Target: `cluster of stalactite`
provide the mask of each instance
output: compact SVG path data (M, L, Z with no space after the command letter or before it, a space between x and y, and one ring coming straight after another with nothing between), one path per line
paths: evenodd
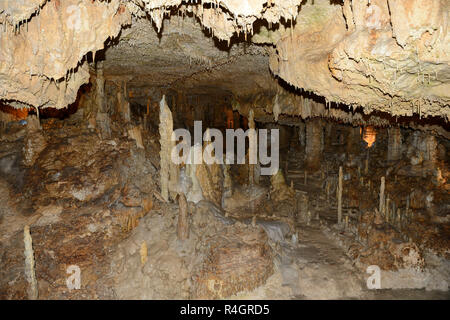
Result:
M86 1L81 2L74 0L62 1L29 0L18 3L6 1L0 5L1 42L0 69L0 100L7 100L15 107L29 106L62 108L73 102L80 86L89 81L88 54L94 61L96 51L103 49L108 40L118 36L123 26L133 23L131 17L142 18L150 17L160 33L163 20L172 14L196 16L204 28L209 29L213 37L227 41L242 34L259 44L269 44L270 70L291 85L317 94L331 101L356 107L362 106L365 113L380 111L401 116L438 116L447 120L450 114L448 82L445 76L449 71L448 67L449 35L446 20L449 4L442 0L422 1L377 0L371 1L356 1L346 0L342 3L331 3L327 0L319 0L305 3L299 0L256 0L234 1L230 0L193 2L180 0ZM360 121L360 116L344 114L334 106L311 112L326 113L330 117ZM286 111L282 106L282 98L277 96L272 112L276 119ZM269 23L253 35L254 25L258 19ZM303 107L291 113L304 115L310 111Z

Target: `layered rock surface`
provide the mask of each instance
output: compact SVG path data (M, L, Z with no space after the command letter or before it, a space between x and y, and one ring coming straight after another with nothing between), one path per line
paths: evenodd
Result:
M47 1L27 0L19 3L3 2L0 6L0 23L4 30L0 35L0 100L16 107L25 106L63 108L74 101L79 87L89 81L88 62L93 60L97 51L116 43L117 38L125 51L111 52L112 62L105 72L125 80L131 71L139 70L142 55L128 56L126 48L132 48L136 41L148 43L145 60L154 64L146 69L158 70L158 60L166 56L163 66L174 59L175 72L163 74L151 85L166 86L183 79L181 86L195 87L202 85L201 81L187 81L210 68L199 68L177 76L176 70L186 69L186 65L176 64L184 59L198 61L200 65L217 66L217 71L211 75L216 88L224 84L223 90L231 90L234 95L248 94L251 88L262 91L275 89L268 79L266 54L270 54L270 70L281 79L295 87L323 96L329 101L363 108L364 113L379 111L398 116L449 117L449 53L448 14L450 4L444 0L421 1L389 0L331 2L326 0L308 1L255 0L237 1L233 0L190 2L179 0ZM219 40L214 46L205 45L201 35L182 33L182 29L191 30L198 22L206 36ZM130 24L136 33L128 34L123 27ZM247 47L235 44L249 42L249 50L257 55L248 55ZM173 54L168 57L159 50L161 45ZM173 27L185 16L190 17L179 27ZM141 80L150 74L158 74L154 71L141 74ZM295 114L294 110L280 110L288 114ZM153 25L143 23L149 17ZM212 80L209 74L203 84ZM121 66L113 63L126 60ZM256 47L250 43L264 44Z

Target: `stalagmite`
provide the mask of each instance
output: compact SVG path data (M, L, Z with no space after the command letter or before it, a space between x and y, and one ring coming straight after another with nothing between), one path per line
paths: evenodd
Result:
M100 133L103 139L109 139L111 136L111 131L110 127L111 125L109 116L106 109L105 92L104 93L105 84L105 80L103 72L103 62L98 62L96 65L96 74L93 89L93 98L92 115L90 116L95 117L96 123L100 130Z
M223 169L218 158L216 157L215 150L211 149L212 145L211 139L212 139L209 127L205 132L205 141L203 149L203 153L199 154L198 155L200 158L204 152L207 153L209 158L210 158L208 162L203 162L196 165L196 177L200 186L202 193L203 197L208 200L220 206L222 204L223 198L224 176Z
M385 194L384 196L385 188L385 177L381 177L380 191L379 202L379 211L382 215L383 214L385 213L384 209L385 203Z
M177 236L179 240L185 240L189 238L189 229L188 210L188 206L187 202L186 197L183 193L180 193L178 197L179 207L179 212L177 228Z
M216 163L212 164L207 164L204 163L196 165L196 175L204 198L220 206L222 202L223 198L223 173L222 169L220 165Z
M191 162L186 164L186 174L190 179L192 185L188 192L186 196L188 201L196 203L203 199L203 196L200 184L197 177L197 169L198 165L194 163L194 159L200 159L202 156L202 147L200 144L196 144L190 148L190 156Z
M164 95L160 103L160 122L159 126L160 140L161 149L160 154L160 172L161 194L163 198L167 201L169 200L169 185L171 170L171 154L172 148L174 144L171 139L173 130L173 123L172 114L165 100L165 96Z
M0 248L0 299L27 297L28 287L30 299L77 299L81 298L154 299L316 298L321 299L398 297L412 293L421 298L445 296L433 287L447 289L449 240L448 235L449 148L450 90L447 23L450 1L320 0L133 0L25 0L0 2L0 16L7 33L0 36L0 127L4 113L11 117L0 134ZM65 279L70 264L83 272L83 290L71 290ZM364 281L367 266L373 271L372 279L382 275L383 291L369 292ZM260 149L255 162L250 162L252 145L247 143L259 135ZM229 161L208 162L208 155L223 156ZM175 159L175 149L192 158ZM413 268L424 256L426 269Z
M32 240L30 232L30 228L27 224L24 228L24 242L25 248L24 252L25 258L25 271L27 282L29 283L28 294L28 298L31 300L36 300L38 297L38 289L36 277L35 272L35 266L34 253L32 245Z
M29 115L27 119L26 135L24 141L23 152L23 164L29 167L33 165L38 158L41 153L47 146L47 142L45 137L41 129L38 117L33 115Z
M295 191L294 191L288 186L287 185L281 169L279 169L278 172L270 177L271 185L271 189L269 195L271 200L276 201L283 201L287 199L289 199L295 196Z
M144 149L143 141L142 137L141 128L140 126L134 126L128 130L128 136L136 142L136 146L141 149Z
M339 173L338 192L338 224L341 225L342 219L342 197L343 179L343 169L341 165L339 168Z
M126 81L121 81L119 84L119 88L117 92L117 97L118 107L117 109L123 121L126 123L130 122L131 118L130 111L130 105L126 97L127 97L127 86Z

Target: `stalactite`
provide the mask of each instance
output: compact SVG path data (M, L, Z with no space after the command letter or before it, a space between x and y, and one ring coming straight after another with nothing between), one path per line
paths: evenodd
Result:
M275 122L277 122L280 114L281 112L281 108L280 108L278 95L277 93L274 99L273 108L272 112L273 112Z
M197 203L203 199L202 191L197 176L197 169L198 165L194 163L194 159L200 159L202 156L202 147L200 144L196 144L190 148L190 159L191 159L190 163L186 164L186 175L190 178L192 185L187 194L187 200L191 202Z

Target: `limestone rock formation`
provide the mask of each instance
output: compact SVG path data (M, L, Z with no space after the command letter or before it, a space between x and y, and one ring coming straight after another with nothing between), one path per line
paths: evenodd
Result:
M433 116L449 119L449 48L448 15L450 3L444 0L419 1L389 0L331 2L327 0L302 2L298 0L250 0L240 1L228 0L193 3L180 0L108 1L48 1L27 0L20 3L5 2L0 5L0 23L5 31L0 34L1 50L0 61L1 99L16 107L27 105L62 108L74 101L79 87L88 81L88 52L94 58L97 51L103 49L106 41L117 36L125 24L138 24L140 19L148 15L156 25L157 31L161 32L165 17L172 12L183 15L193 15L216 39L229 41L241 34L252 38L253 43L273 45L266 50L270 55L270 67L273 73L291 85L317 94L333 102L363 108L364 112L379 111L399 116L417 114L422 117ZM254 33L255 24L258 19L269 22ZM275 106L276 117L286 111ZM193 50L178 42L184 50ZM203 59L201 55L190 55Z
M268 240L267 236L261 228L256 228L241 226L235 226L232 228L226 228L220 232L221 238L213 238L208 245L210 249L199 271L194 277L194 284L191 293L192 297L196 299L218 299L225 298L244 290L252 290L264 283L273 272L273 254L271 249L267 242ZM219 239L225 239L225 236L229 241L216 241Z
M178 174L178 166L172 161L171 155L176 143L172 141L173 125L173 121L172 114L163 95L163 97L160 103L160 123L159 127L161 151L160 152L161 178L161 194L166 201L169 199L169 191L172 199L174 200L177 189L179 172Z
M363 106L365 113L377 110L397 115L441 116L448 119L449 115L449 85L445 75L449 73L449 38L447 18L450 4L446 1L435 0L426 2L420 1L345 1L343 6L330 5L326 0L303 5L293 31L285 30L274 39L278 54L271 56L271 70L292 85L318 94L325 97L330 101Z
M0 100L8 100L13 101L15 106L31 105L37 107L49 107L62 108L75 101L78 90L81 85L88 82L89 78L88 65L85 56L90 52L95 52L104 48L104 43L108 38L117 36L123 25L130 22L130 15L122 3L118 0L108 2L92 1L58 1L49 2L45 1L22 1L22 6L17 6L16 2L1 2L0 7L0 20L4 31L0 33L0 82L2 89L0 93Z
M294 190L287 186L284 176L281 170L279 170L275 175L271 176L271 184L270 197L272 201L278 202L283 201L288 199L292 199L295 193Z

